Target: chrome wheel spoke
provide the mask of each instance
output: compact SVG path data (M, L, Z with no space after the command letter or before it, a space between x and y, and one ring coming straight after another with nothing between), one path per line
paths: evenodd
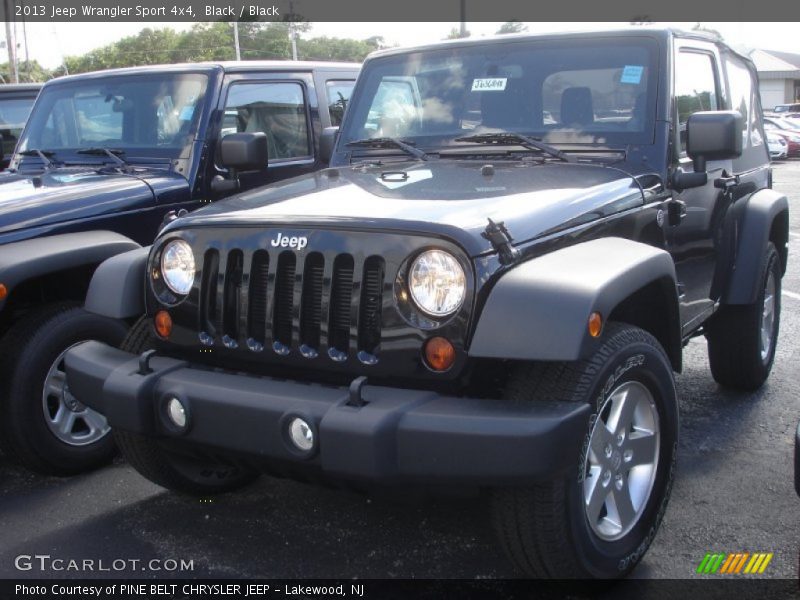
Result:
M623 480L622 490L614 488L612 493L614 508L618 521L617 524L623 530L633 524L634 519L637 515L630 497L627 485L627 481Z
M638 395L629 388L624 388L619 392L611 395L612 405L612 411L609 417L609 428L617 435L624 434L630 429L634 413L639 400Z
M601 511L605 503L609 493L608 487L604 486L602 478L603 470L600 468L595 468L596 471L591 478L587 496L586 497L586 510L587 516L590 520L595 522L599 519Z
M56 371L46 380L46 393L53 397L55 397L61 400L62 395L65 383L66 383L66 374L61 371Z
M103 415L91 409L87 409L78 415L86 425L89 431L87 435L92 435L98 433L104 434L109 428L107 421Z
M651 432L635 432L628 440L625 446L625 451L630 451L629 456L627 452L624 452L625 465L629 468L640 465L645 465L654 464L657 454L657 437Z
M64 406L62 405L59 409L53 422L58 431L62 434L70 434L74 426L76 414Z
M598 421L592 433L590 445L590 450L594 457L593 464L605 464L608 459L608 454L613 442L613 435L602 421Z

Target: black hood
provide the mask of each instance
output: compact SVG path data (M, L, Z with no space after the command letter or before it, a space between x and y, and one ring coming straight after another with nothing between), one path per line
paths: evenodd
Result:
M180 180L187 187L186 179L162 169L146 169L136 168L127 173L96 166L52 168L37 175L21 174L7 172L0 174L0 236L21 230L45 227L75 220L86 220L105 215L123 212L146 205L153 200L155 191L165 187L172 189Z
M640 187L630 175L618 169L594 164L538 163L522 161L494 162L493 169L483 168L484 163L459 160L434 160L430 161L329 169L239 195L200 210L173 223L169 229L197 226L268 226L281 225L403 232L447 237L459 243L472 256L492 250L488 241L481 236L490 218L496 222L503 221L517 244L566 228L582 224L642 204L643 195Z

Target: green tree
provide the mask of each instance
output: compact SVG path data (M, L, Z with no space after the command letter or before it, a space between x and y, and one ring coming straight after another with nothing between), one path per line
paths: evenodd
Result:
M347 39L323 36L298 41L298 54L300 59L308 60L356 61L360 62L371 52L380 48L374 39L364 40Z
M35 60L31 61L22 61L17 63L18 69L19 83L28 83L45 82L53 76L51 72L43 67ZM0 64L0 76L5 83L11 83L13 78L8 62Z
M496 32L496 34L507 34L520 33L528 31L528 26L516 20L512 20L504 23L501 26Z

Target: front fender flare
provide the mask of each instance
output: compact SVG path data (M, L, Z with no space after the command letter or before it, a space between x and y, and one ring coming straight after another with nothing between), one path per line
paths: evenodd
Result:
M677 293L674 264L668 252L649 245L620 238L609 237L576 244L530 260L510 270L497 281L482 310L469 348L469 355L475 357L524 360L572 361L588 356L599 341L588 335L588 319L591 313L597 311L606 319L623 300L652 283L666 280L672 284L666 288L671 312L677 313ZM680 352L680 324L675 322L670 338ZM665 348L675 365L674 348Z
M149 255L150 247L143 247L120 254L105 261L96 269L89 286L84 308L89 312L116 319L124 319L141 316L145 313L145 303L144 296L147 260Z
M141 247L136 242L122 235L109 231L90 231L85 232L56 235L10 243L0 247L0 282L7 287L8 296L0 302L1 311L16 286L24 282L41 276L87 265L96 265L115 255Z

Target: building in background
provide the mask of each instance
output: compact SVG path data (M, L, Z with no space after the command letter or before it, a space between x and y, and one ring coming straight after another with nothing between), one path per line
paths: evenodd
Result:
M772 110L777 104L793 103L800 100L800 54L795 54L768 50L756 49L750 52L750 57L754 62L758 72L761 102L763 110Z

